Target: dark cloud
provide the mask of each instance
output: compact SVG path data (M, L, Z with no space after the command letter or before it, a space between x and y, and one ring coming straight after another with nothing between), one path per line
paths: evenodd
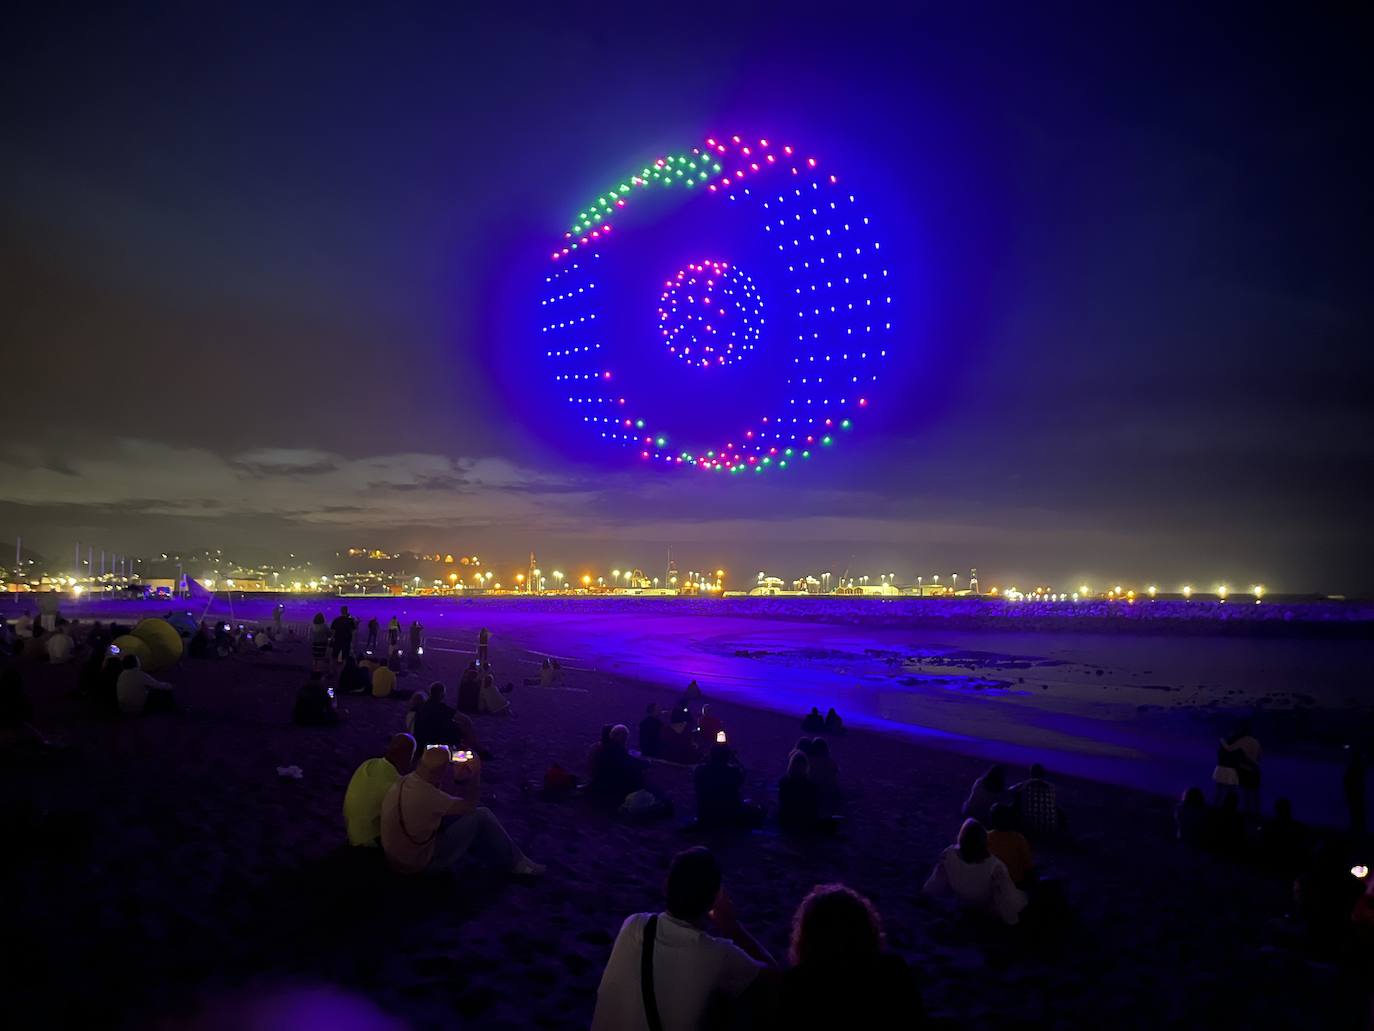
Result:
M715 565L958 567L1055 582L1085 574L1263 579L1281 588L1374 589L1374 561L1362 543L1374 457L1371 148L1364 128L1368 22L1329 15L1028 8L969 19L956 10L800 6L781 12L743 5L703 30L697 10L646 9L608 29L572 9L453 8L417 18L322 19L302 7L260 16L245 8L146 15L27 8L0 46L0 87L25 101L5 110L6 161L0 165L0 310L5 311L7 436L0 448L0 536L22 533L57 555L77 536L159 551L174 542L331 551L345 542L520 556L531 548L620 565L676 543ZM903 317L887 384L856 434L788 479L719 480L638 468L582 432L531 344L530 302L547 236L611 175L689 137L731 126L787 133L837 157L874 200L888 227Z

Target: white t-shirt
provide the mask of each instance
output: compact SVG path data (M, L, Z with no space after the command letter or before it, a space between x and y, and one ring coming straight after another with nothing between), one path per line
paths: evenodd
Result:
M63 632L59 632L50 636L47 641L47 650L50 663L63 663L70 660L74 650L74 641L69 635Z
M26 614L19 617L15 622L14 630L17 636L21 638L29 638L33 637L34 624L31 617Z
M1020 913L1028 903L1027 896L1015 887L1005 865L993 855L978 863L967 863L960 856L957 844L945 849L923 888L925 894L953 893L966 907L990 914L1008 925L1017 924Z
M694 1031L702 1027L714 995L738 996L754 981L762 967L734 943L710 936L697 927L662 912L658 920L654 954L654 992L664 1031ZM621 928L599 986L591 1031L649 1031L643 1003L641 972L644 929L651 914L641 913L629 916Z
M392 869L404 873L420 873L427 869L433 856L437 835L441 822L457 799L431 784L415 773L407 775L389 789L382 802L381 817L381 841L384 852Z

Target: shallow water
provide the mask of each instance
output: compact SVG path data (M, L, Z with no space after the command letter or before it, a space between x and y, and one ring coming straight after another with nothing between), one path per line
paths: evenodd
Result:
M901 734L964 753L1022 765L1038 760L1058 771L1173 795L1188 785L1208 785L1218 736L1250 717L1264 746L1265 801L1287 794L1307 819L1336 823L1344 820L1340 789L1340 740L1369 725L1371 697L1360 681L1374 660L1374 642L1367 640L981 630L795 622L773 616L712 615L701 607L587 605L494 599L456 604L444 599L345 599L354 616L423 621L431 650L462 654L474 651L478 625L525 650L526 669L508 671L516 682L549 654L571 668L596 670L655 683L674 693L694 678L708 695L799 715L812 706L837 708L848 724ZM266 619L277 598L231 599L236 620ZM321 599L287 599L287 621L305 623L321 605ZM230 616L230 599L198 604L193 615ZM166 605L124 603L120 613L166 613Z

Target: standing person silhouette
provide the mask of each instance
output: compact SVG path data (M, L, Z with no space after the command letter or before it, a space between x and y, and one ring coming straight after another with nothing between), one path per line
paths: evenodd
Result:
M477 659L480 664L485 665L488 661L490 633L488 629L484 627L479 630L478 639Z

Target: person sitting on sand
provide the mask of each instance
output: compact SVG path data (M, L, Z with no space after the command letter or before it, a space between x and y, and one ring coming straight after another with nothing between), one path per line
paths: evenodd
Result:
M414 734L421 750L431 744L442 744L480 751L475 724L467 715L458 712L445 701L446 687L437 681L430 685L427 697L415 707Z
M1237 794L1231 793L1226 795L1221 804L1211 812L1209 839L1212 847L1218 854L1233 858L1239 858L1246 851L1246 830L1245 821L1239 810Z
M370 692L371 686L371 677L368 671L364 670L358 663L355 655L350 652L345 658L339 675L338 686L339 694L366 694Z
M381 843L390 868L398 873L411 874L448 870L469 853L489 865L522 876L538 876L546 869L533 861L516 846L491 810L479 806L481 762L477 756L456 761L448 746L439 745L424 750L415 770L401 778L384 796L381 813ZM451 795L445 788L456 786L462 795Z
M353 846L380 847L382 802L387 793L401 778L412 770L416 751L416 741L410 734L398 734L391 737L384 757L368 759L356 769L349 782L344 796L343 811L348 839Z
M1260 809L1259 802L1261 745L1250 733L1248 724L1241 724L1236 733L1229 738L1220 739L1213 779L1216 785L1216 800L1220 801L1224 795L1240 791L1247 812L1258 815Z
M776 1026L791 1031L834 1031L841 1028L924 1027L925 1019L920 995L910 968L900 956L886 949L881 917L868 899L840 883L815 886L800 904L793 918L789 956L792 967L783 975Z
M215 657L215 650L213 637L207 625L203 622L192 637L188 647L189 657L196 659L209 659Z
M995 764L974 782L968 797L962 806L961 815L965 818L975 819L986 824L989 819L994 804L1010 804L1012 797L1006 786L1006 769L1000 764Z
M807 752L808 762L808 777L817 787L819 800L823 811L831 809L838 804L840 793L838 783L839 772L838 765L831 755L829 742L820 737L813 739Z
M1033 853L1028 839L1016 827L1017 821L1015 811L1008 805L999 803L993 805L990 814L990 828L987 834L988 851L1005 865L1014 884L1019 888L1024 888L1031 880L1034 870Z
M700 754L694 741L688 723L681 712L675 712L671 721L661 732L662 748L661 756L664 760L684 765L696 765L700 760Z
M1048 781L1045 768L1038 763L1031 766L1029 778L1013 786L1010 790L1021 830L1029 835L1043 835L1061 833L1064 829L1065 821L1063 813L1058 807L1055 786Z
M458 709L463 712L473 714L480 712L481 673L477 662L473 660L465 669L460 680L457 691L456 704Z
M1208 847L1210 817L1202 789L1195 787L1189 787L1174 808L1175 831L1177 840L1190 848L1200 850Z
M32 723L34 711L33 706L24 688L22 677L16 668L10 667L0 672L0 755L17 755L39 752L49 747L49 742Z
M639 913L627 917L619 931L597 991L592 1031L688 1031L717 1025L719 1000L739 998L765 971L776 967L774 960L737 919L714 856L706 848L695 848L679 853L672 861L666 881L666 911L657 914ZM705 931L709 917L724 937L715 937Z
M809 778L809 761L807 755L800 751L793 751L787 771L778 786L778 825L784 831L796 834L807 834L835 829L835 821L822 818L819 789Z
M656 758L661 756L663 744L662 738L664 729L661 709L658 703L652 702L647 705L646 714L638 724L638 742L640 754L647 758Z
M608 803L621 804L629 794L644 788L644 773L647 763L630 755L628 749L629 730L625 725L619 724L610 728L604 735L599 747L595 749L589 772L587 791L588 795Z
M813 706L809 713L802 719L801 728L804 732L811 734L818 734L824 732L825 728L825 720L818 708Z
M231 633L229 624L220 622L215 628L214 636L215 650L218 657L223 658L233 655L237 647L237 641Z
M329 629L322 612L317 612L313 618L309 634L312 664L312 672L323 672L329 645Z
M705 828L736 827L756 827L762 820L763 812L761 807L741 798L740 793L746 775L728 744L718 743L711 746L705 761L694 770L693 781L697 804L696 825Z
M332 725L340 722L340 716L336 708L333 689L325 684L322 672L312 672L308 681L299 689L293 709L293 722L302 726L315 726Z
M61 664L70 661L75 649L75 642L69 633L66 621L59 620L56 631L48 636L46 644L47 650L47 658L51 664Z
M834 708L830 707L825 715L824 724L824 732L833 735L840 735L844 733L845 729L842 719Z
M48 631L41 624L34 627L32 635L24 643L22 654L22 658L29 662L34 662L46 660L48 655L47 649Z
M1027 896L1015 886L1005 865L988 851L986 830L978 820L969 818L965 820L959 832L957 842L943 851L923 889L925 895L953 894L966 908L990 916L1006 925L1015 925L1028 902Z
M697 736L700 747L705 748L716 742L718 733L723 730L723 723L714 713L710 704L702 704L701 713L698 723Z
M1353 909L1364 886L1361 880L1353 877L1342 849L1334 841L1324 840L1316 844L1311 865L1294 880L1293 897L1296 914L1311 948L1322 954L1340 947L1347 939Z
M112 714L119 712L118 689L118 681L124 669L122 656L107 655L101 667L99 684L96 695L96 699L101 709Z
M116 696L119 711L127 716L172 711L176 708L172 685L157 680L142 669L139 657L127 653L122 659L120 672L116 684Z
M1307 867L1309 861L1308 846L1308 834L1306 826L1293 818L1291 802L1286 798L1279 798L1274 804L1274 815L1260 827L1260 845L1261 859L1268 868L1289 879Z
M479 712L488 714L511 715L511 704L505 693L496 687L494 674L488 673L483 676L478 700L479 704Z

